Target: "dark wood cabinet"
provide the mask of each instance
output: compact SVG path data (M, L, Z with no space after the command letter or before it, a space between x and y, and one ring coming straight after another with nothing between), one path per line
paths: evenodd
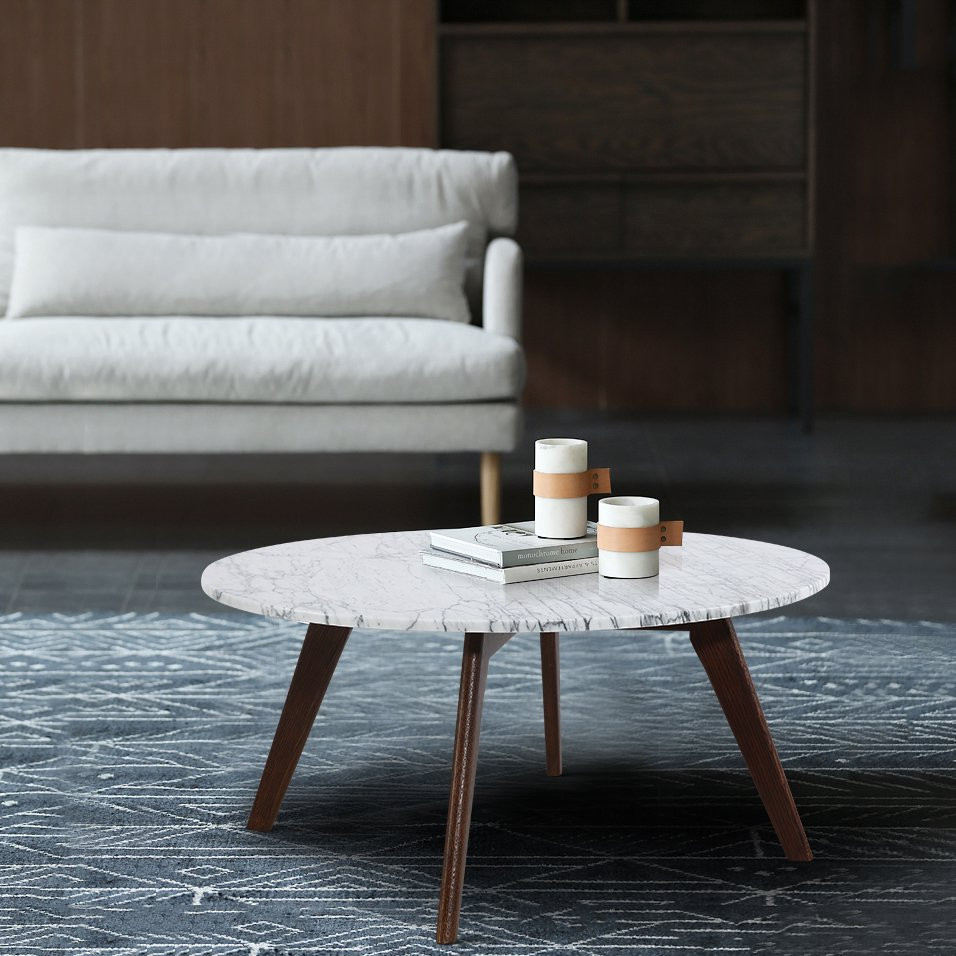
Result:
M685 268L694 266L784 270L792 280L781 284L781 312L789 316L789 404L809 422L812 401L813 113L813 0L667 0L635 0L591 5L585 13L577 2L476 3L471 0L446 0L441 6L439 74L440 140L448 148L509 150L517 159L521 182L519 238L528 258L532 307L527 312L529 350L545 354L532 356L532 402L536 363L546 368L554 337L549 317L536 317L535 268ZM754 342L738 343L743 354L771 353L756 328ZM617 323L615 308L604 302L601 322ZM623 397L628 386L610 387Z
M441 29L441 139L444 146L467 149L506 149L516 156L522 180L522 238L530 259L565 257L623 259L697 256L791 258L809 255L811 248L812 162L811 50L807 15L794 19L645 21L445 23Z

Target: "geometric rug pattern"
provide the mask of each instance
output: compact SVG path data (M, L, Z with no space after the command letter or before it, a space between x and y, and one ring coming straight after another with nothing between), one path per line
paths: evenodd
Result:
M490 663L458 950L435 945L434 933L461 652L461 636L355 631L349 640L273 832L259 835L243 828L305 629L300 626L227 612L213 615L5 615L0 626L0 954L102 956L468 953L477 956L874 953L956 953L956 629L953 625L779 617L738 621L738 633L817 857L810 865L785 861L708 684L684 632L588 633L561 637L564 777L545 776L538 641L519 634Z

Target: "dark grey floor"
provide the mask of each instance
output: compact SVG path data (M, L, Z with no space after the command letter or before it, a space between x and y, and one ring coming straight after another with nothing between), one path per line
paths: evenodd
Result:
M226 553L288 539L377 530L477 524L477 457L472 455L415 456L352 456L0 458L0 611L188 611L214 608L197 586L203 566ZM956 621L956 420L821 420L814 435L801 435L790 422L774 419L649 419L581 413L529 414L526 442L505 463L505 520L531 516L530 474L533 438L561 434L588 438L592 464L612 466L616 492L659 496L665 517L684 518L689 529L755 537L812 551L831 563L833 582L825 592L792 609L794 614Z

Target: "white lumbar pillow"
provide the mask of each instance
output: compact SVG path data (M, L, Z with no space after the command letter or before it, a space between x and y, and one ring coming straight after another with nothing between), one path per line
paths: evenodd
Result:
M14 270L7 317L199 315L214 316L276 315L333 317L337 316L400 315L468 322L470 317L463 287L468 224L463 222L431 229L393 235L295 236L244 233L214 236L24 226L16 229Z

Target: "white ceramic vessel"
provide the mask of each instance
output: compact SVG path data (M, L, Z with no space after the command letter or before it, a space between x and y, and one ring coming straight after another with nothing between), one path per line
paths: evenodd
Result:
M618 528L642 528L657 525L660 521L659 500L647 497L615 496L601 499L598 504L598 524ZM660 573L659 549L643 552L622 552L599 549L599 573L604 577L629 579L653 577Z
M565 539L585 536L587 528L587 497L573 498L548 498L535 496L535 532L538 537ZM538 439L535 444L535 470L544 474L570 474L584 472L588 467L587 453L589 448L585 440L562 438Z

